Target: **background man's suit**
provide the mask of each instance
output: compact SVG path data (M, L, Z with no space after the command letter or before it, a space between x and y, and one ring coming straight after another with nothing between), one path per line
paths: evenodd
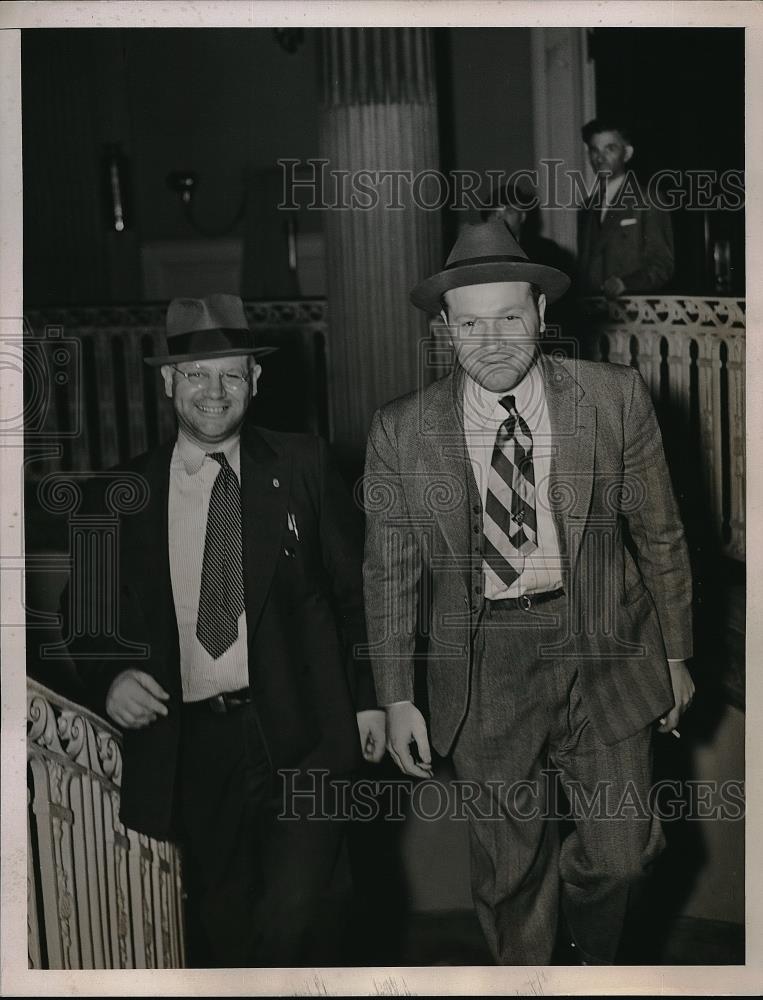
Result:
M556 671L549 683L562 685L561 704L578 713L574 737L593 728L598 743L624 758L616 764L627 775L633 741L648 740L649 725L672 708L674 701L666 659L691 656L689 565L683 535L666 468L656 419L644 382L631 367L558 360L541 358L555 453L549 493L563 558L565 598L554 603L558 621L542 637L558 649L548 655ZM489 679L484 671L485 657L475 649L475 638L484 644L486 604L482 592L482 509L467 450L462 421L462 381L458 373L382 408L374 417L367 450L365 595L369 640L379 704L413 700L413 652L420 599L429 636L428 681L431 742L440 755L453 751L458 776L495 777L489 766L505 777L522 749L518 726L514 734L501 688L506 678L521 672L524 686L541 683L535 675L524 676L526 650L504 631L505 645ZM527 892L523 909L503 920L506 900L480 897L473 871L487 868L494 883L513 880L518 859L503 848L484 846L485 834L472 825L473 892L485 931L499 961L544 962L551 958L541 929L529 928L541 910L558 906L553 889ZM607 939L607 906L601 906L587 927L585 911L578 915L577 940L585 954L613 947ZM639 848L644 854L624 861L623 881L661 848L659 828L650 829ZM501 933L528 926L527 939L515 945L500 939ZM621 919L622 900L609 917ZM642 789L649 775L635 774ZM487 836L497 838L494 820ZM527 885L536 878L528 865ZM536 609L541 616L551 604Z
M362 530L359 515L331 464L323 441L306 435L285 434L245 425L240 438L244 585L249 644L248 668L254 703L229 718L210 715L204 726L227 725L241 725L255 762L245 780L267 786L278 768L323 768L335 775L349 774L361 761L355 710L375 706L369 666L356 663L352 650L365 636L361 596L360 557ZM151 675L170 694L168 715L141 729L125 731L120 819L129 827L162 838L187 835L178 822L185 778L179 773L183 718L177 623L171 585L168 546L168 489L173 442L134 459L127 468L145 479L150 498L143 510L121 519L119 537L119 605L121 638L148 646L147 659L81 665L99 710L114 676L132 666ZM278 824L283 836L274 849L271 875L287 855L288 867L265 906L286 905L285 895L294 893L292 918L309 912L311 891L317 893L339 847L338 824L294 822ZM225 898L220 898L210 929L224 944L240 914L227 911ZM279 925L277 913L265 914L275 937L297 929ZM204 781L203 758L194 765L203 770L188 776L191 792ZM244 959L251 942L231 942L231 965L238 947ZM210 873L225 858L209 856Z
M674 243L670 214L653 206L632 206L621 188L623 204L610 206L601 222L601 207L599 203L588 205L578 213L578 281L582 294L600 294L602 284L613 275L619 277L625 283L625 292L635 294L654 292L664 288L672 278L674 267Z

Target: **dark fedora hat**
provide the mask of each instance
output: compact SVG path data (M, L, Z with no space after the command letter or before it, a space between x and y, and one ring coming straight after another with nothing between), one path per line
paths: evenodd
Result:
M203 298L177 298L171 301L168 308L166 322L166 353L159 356L152 356L144 359L147 364L155 367L182 361L189 361L245 355L264 356L278 349L274 347L254 347L254 334L249 329L241 298L231 294L216 293Z
M531 262L502 219L464 227L460 234L442 270L416 286L409 297L413 305L429 313L436 314L442 307L442 297L445 292L458 287L495 282L527 282L539 286L550 304L561 297L570 285L570 278L557 268Z

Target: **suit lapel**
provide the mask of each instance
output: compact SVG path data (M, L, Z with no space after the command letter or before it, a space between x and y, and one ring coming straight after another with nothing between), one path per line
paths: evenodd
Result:
M584 402L585 391L565 365L542 356L553 447L550 473L549 500L563 553L567 556L570 570L574 569L591 502L595 461L597 407Z
M241 435L242 524L245 591L248 633L252 639L277 563L283 530L286 526L291 472L291 461L274 450L254 428L248 428ZM178 638L169 561L168 507L170 463L175 441L156 450L148 459L143 473L149 489L149 501L144 510L132 521L128 542L127 561L136 552L140 553L137 572L132 577L132 585L156 640L166 648Z
M424 432L421 442L421 460L427 473L429 487L444 475L455 476L458 484L457 488L463 491L463 502L456 504L443 504L437 515L437 522L446 542L457 562L464 584L468 589L470 565L469 506L481 503L466 443L463 423L462 400L463 383L460 375L452 374L433 386L432 396L423 415ZM449 492L452 484L445 484L445 493Z
M168 535L168 505L170 464L175 441L160 446L148 456L143 474L149 490L148 503L142 512L133 520L126 539L128 548L122 555L129 566L137 553L137 576L130 581L157 643L167 648L177 635L176 620L170 572Z
M249 426L241 435L242 534L243 539L245 596L248 634L251 642L267 595L277 563L283 534L287 523L288 502L292 471L290 458L274 450L255 428Z

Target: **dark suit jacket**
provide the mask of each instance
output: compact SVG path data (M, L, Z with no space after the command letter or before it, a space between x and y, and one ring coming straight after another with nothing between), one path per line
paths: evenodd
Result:
M581 294L600 294L603 282L613 275L624 281L626 292L634 294L653 292L664 288L672 277L674 268L674 251L672 226L669 213L647 204L644 194L639 194L641 204L634 206L621 188L623 204L608 208L603 224L599 222L601 208L588 206L580 210L578 217L578 256L577 279Z
M361 590L362 519L329 460L328 449L319 438L249 427L241 435L241 476L245 595L249 649L249 677L262 734L274 769L308 764L340 773L352 771L360 762L355 710L375 705L370 669L353 655L356 646L365 642ZM141 511L121 517L119 527L119 626L121 639L147 645L145 659L91 662L82 656L86 643L71 649L72 656L87 676L96 707L102 711L109 684L120 671L133 667L150 673L170 695L168 716L142 729L124 732L121 817L126 826L163 838L175 832L173 806L181 721L181 688L178 635L171 586L168 544L168 497L172 443L137 457L125 469L142 477L150 499ZM287 528L287 513L295 516L300 539ZM203 538L188 543L203 545Z
M686 545L664 458L659 430L646 386L634 368L611 364L543 358L542 362L556 458L552 460L549 496L561 546L573 630L561 636L556 656L572 658L579 666L580 684L591 721L604 743L615 743L652 722L674 705L666 659L691 656L690 571ZM428 680L432 743L439 753L448 753L467 709L473 639L482 608L482 512L463 431L461 378L457 373L389 404L375 414L369 436L365 476L367 527L364 573L366 617L378 703L413 699L413 654L417 624L428 636Z

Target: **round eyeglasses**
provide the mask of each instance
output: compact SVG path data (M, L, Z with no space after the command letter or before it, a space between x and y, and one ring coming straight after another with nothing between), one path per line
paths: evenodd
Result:
M232 371L214 372L206 368L198 367L187 370L180 369L176 365L172 365L173 370L183 377L189 386L194 389L207 389L217 376L227 390L233 392L241 391L250 383L250 376L248 372Z

